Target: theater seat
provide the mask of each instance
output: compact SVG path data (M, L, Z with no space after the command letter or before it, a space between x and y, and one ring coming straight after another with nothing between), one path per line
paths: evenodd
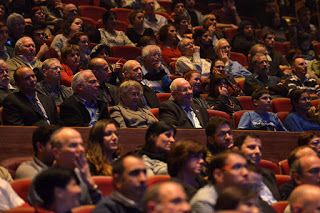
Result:
M225 28L224 33L227 40L231 42L232 38L234 37L237 32L237 29L235 28Z
M34 208L32 207L15 207L17 208L13 208L4 212L8 213L32 213L36 212Z
M119 45L117 46L112 46L110 49L111 52L111 56L114 57L123 58L127 60L137 60L135 59L139 56L141 56L141 48L137 47L123 45Z
M278 202L271 204L271 205L277 213L283 213L288 204L288 201L278 201Z
M289 175L275 175L276 177L277 183L279 187L288 182L292 179L291 178Z
M17 194L26 202L27 202L27 197L29 189L32 179L33 178L25 178L23 179L15 180L12 182L10 184Z
M289 112L280 112L276 113L277 116L284 125L285 118L288 116Z
M207 108L208 115L209 113L209 118L210 118L214 117L219 116L228 120L229 121L230 121L230 117L226 112L215 110L208 110Z
M171 95L171 93L156 93L158 100L160 104L165 101L169 100L169 99Z
M280 161L278 164L280 170L280 174L285 175L290 175L290 169L287 159Z
M251 96L239 96L237 97L236 97L240 102L241 105L244 110L255 110L255 108L253 104Z
M110 176L93 176L93 178L95 182L99 187L99 188L101 191L103 195L103 196L107 196L114 190L113 183L113 178Z
M90 213L95 207L95 205L83 205L85 206L80 206L72 209L71 212L74 213Z
M156 183L165 181L170 179L171 177L168 175L156 175L148 177L148 184L147 182L148 187L149 187Z
M230 52L230 58L232 61L236 61L242 65L243 67L248 68L248 65L247 58L244 54L236 52Z
M129 14L133 11L132 9L120 8L112 8L111 10L116 13L117 16L117 20L123 21L129 24L129 22L128 18Z
M259 166L261 168L267 169L268 170L274 173L275 174L280 174L279 168L277 164L267 160L261 160Z
M161 15L165 17L168 21L171 20L171 16L167 13L158 11L155 11L155 14Z
M108 10L102 7L93 6L89 5L82 5L78 7L79 12L80 16L87 17L92 19L97 22L98 22L99 19L101 19L104 13Z
M34 158L31 156L26 156L22 157L14 157L5 159L0 162L0 166L2 166L6 168L8 170L11 175L13 179L15 179L15 175L16 171L20 164L26 161L30 161Z
M243 86L245 81L245 79L238 81L237 83L241 90L243 90Z
M271 101L272 107L274 113L281 112L289 112L293 109L292 108L291 102L289 98L277 98L279 99L275 99Z
M171 14L172 11L171 10L172 1L160 0L156 1L159 3L161 7L162 7L166 10L168 14Z
M92 18L86 17L79 17L84 21L82 22L86 25L90 25L94 27L95 29L98 25L97 21L93 20Z
M248 110L240 110L242 111L238 111L234 113L233 114L233 120L234 128L237 129L242 115L247 111L250 111Z
M153 108L148 110L151 112L158 120L159 118L159 108Z

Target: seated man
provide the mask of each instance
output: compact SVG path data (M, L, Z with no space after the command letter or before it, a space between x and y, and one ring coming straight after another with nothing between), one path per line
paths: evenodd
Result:
M10 95L5 98L3 108L4 115L3 117L5 125L30 126L37 126L47 124L59 124L60 122L58 115L56 106L54 101L52 97L41 94L36 92L36 85L37 79L34 73L31 68L27 67L21 67L15 71L14 76L15 82L20 91Z
M259 166L262 155L261 151L262 147L262 142L259 136L253 133L244 133L236 138L235 143L235 147L237 147L246 157L250 163L257 167ZM261 187L260 192L260 198L269 204L269 205L276 202L281 200L281 198L275 175L270 171L269 170L260 168L261 169L262 179Z
M17 90L10 84L10 79L8 71L7 63L4 60L0 59L0 107L4 106L3 105L3 101L7 96L15 91Z
M89 166L86 159L85 154L84 143L82 137L79 132L72 128L64 127L54 132L50 139L50 143L52 147L52 153L54 157L55 161L55 166L61 168L74 172L81 188L80 201L81 205L90 204L95 204L99 202L102 198L102 194L98 187L95 183L90 173ZM29 190L27 199L29 204L33 206L41 206L45 204L46 200L41 198L41 193L37 193L37 188L36 181L39 176L35 176L31 183ZM64 197L69 195L65 195Z
M289 93L294 89L302 89L306 90L311 94L315 94L319 95L320 93L320 88L315 79L311 78L310 77L308 73L307 75L307 66L306 62L303 58L299 57L296 57L293 61L292 67L292 71L294 75L286 79L285 83L284 83L289 89Z
M114 212L115 213L117 212L140 213L140 205L142 197L147 187L146 167L142 159L134 155L128 155L124 156L118 160L112 165L113 169L113 185L115 190L108 196L103 198L96 206L92 213Z
M229 186L233 186L246 187L248 184L248 176L247 161L243 154L239 152L231 151L225 151L214 156L209 166L209 179L210 183L198 190L198 191L191 200L190 202L193 212L197 213L210 212L215 212L214 209L217 199L219 195L225 188Z
M222 38L216 43L215 48L215 52L218 58L219 59L223 61L225 65L226 73L231 75L235 78L243 77L251 75L252 73L243 67L242 65L235 61L230 60L230 55L231 47L229 43L226 39Z
M282 198L288 198L294 188L300 185L307 184L309 184L314 185L319 187L320 185L318 178L319 177L320 165L320 159L315 155L309 155L311 156L305 155L307 156L303 156L295 161L292 165L290 169L291 178L292 180L292 184L290 188L288 187L290 182L287 183L281 186L280 190L284 197Z
M58 107L66 98L70 97L73 93L72 89L63 85L60 84L61 74L61 65L59 60L55 58L51 58L44 61L42 66L42 70L44 78L41 82L37 83L37 87L36 89L38 93L49 96L53 97L54 101Z
M175 72L182 76L188 71L192 70L196 70L201 74L201 78L208 77L209 77L210 71L211 63L205 60L200 58L200 47L194 45L193 40L192 40L188 38L184 38L179 42L178 47L182 55L182 56L177 59L175 66Z
M148 188L142 199L142 208L145 213L164 213L168 212L185 213L191 212L191 208L187 200L187 197L182 185L177 182L171 181L166 181L155 184Z
M141 84L143 89L143 95L141 95L138 105L139 107L147 109L155 108L159 108L159 102L156 93L153 89L146 85ZM133 80L138 82L141 83L143 79L142 68L139 62L135 60L129 60L124 64L123 69L124 75L127 80Z
M319 158L320 156L320 145L319 147L320 141L320 131L313 130L309 130L311 131L304 132L299 135L298 140L298 146L304 146L306 145L313 149L317 154Z
M173 125L177 128L205 128L208 121L208 113L206 109L197 105L193 103L193 92L189 82L182 78L176 78L172 83L170 87L171 93L174 100L169 100L164 102L160 104L159 111L159 119L167 122Z
M151 28L154 32L156 34L162 26L166 25L168 23L167 19L163 16L158 14L155 14L155 1L153 0L142 0L141 2L141 6L144 10L145 14L143 25L144 28Z
M170 92L169 91L169 87L171 83L171 79L169 77L170 72L161 62L161 51L159 47L155 45L147 45L149 46L145 46L142 50L142 64L141 62L143 77L142 84L148 86L154 90L158 93Z
M205 31L209 31L209 34L212 40L212 44L214 47L218 40L224 37L223 33L219 32L221 31L216 30L218 24L216 18L217 17L213 14L207 14L203 20L203 28Z
M319 203L320 189L319 187L307 184L306 184L299 186L295 189L293 191L289 199L289 204L286 209L289 208L291 213L310 212L317 212L319 209Z
M34 56L36 56L35 42L34 44L33 40L29 37L22 37L16 42L15 47L15 56L8 60L7 62L10 78L11 84L15 84L14 74L17 69L23 67L29 67L34 70L35 74L37 77L38 81L42 80L42 72L41 74L42 62Z
M252 100L253 104L255 107L255 111L248 111L243 114L240 120L238 127L238 129L256 129L274 131L287 131L275 113L269 112L271 107L271 97L269 91L266 89L262 88L255 91L252 95Z
M254 91L258 89L266 88L270 91L270 95L286 96L287 94L287 89L281 82L280 78L273 76L268 75L269 69L269 64L265 55L261 53L257 53L257 54L253 56L252 63L254 74L249 76L245 76L245 81L243 87L243 91L247 94L245 95L251 96Z
M107 61L105 59L101 58L94 58L89 62L88 67L88 69L92 70L93 73L96 77L99 82L99 92L98 96L100 100L102 100L107 103L108 106L114 106L118 104L119 102L119 98L118 87L113 85L109 83L111 78L112 72Z
M108 110L108 105L104 102L98 99L97 100L98 95L99 85L98 81L93 73L89 70L85 70L74 75L71 83L74 94L70 97L64 100L60 107L60 115L63 122L66 126L74 126L91 127L97 121L103 119L110 118Z
M206 131L207 143L207 148L206 163L209 165L212 159L212 157L219 153L224 151L233 147L234 143L233 135L231 129L231 125L229 121L219 116L209 119L205 131Z
M50 138L54 131L55 131L59 128L58 127L53 125L48 125L44 126L39 127L33 132L32 141L34 155L32 161L27 161L20 164L16 171L15 178L15 179L28 178L32 178L38 174L41 171L46 169L52 165L54 159L52 154L52 150L50 142Z

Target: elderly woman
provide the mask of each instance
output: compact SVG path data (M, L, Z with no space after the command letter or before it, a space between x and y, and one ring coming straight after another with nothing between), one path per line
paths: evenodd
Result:
M130 22L130 25L125 34L126 34L131 41L136 44L139 43L140 39L144 36L148 36L153 37L155 38L154 31L150 28L145 28L143 27L144 19L144 14L142 10L135 10L129 14L128 18Z
M139 150L139 154L142 155L142 158L147 168L147 176L160 175L168 175L167 163L168 155L171 149L175 142L176 129L173 125L169 124L164 121L160 121L152 124L148 129L145 136L145 143L141 150Z
M308 113L311 107L311 103L310 96L306 90L298 89L292 91L289 96L290 96L292 107L293 107L291 112L286 118L284 124L286 128L290 131L299 131L301 132L311 130L320 130L320 125L314 121L312 121L312 118ZM317 115L317 119L319 122L319 118Z
M62 64L61 65L63 69L61 72L61 80L60 82L62 85L71 86L71 83L73 76L78 72L83 70L80 67L80 50L79 46L71 44L67 44L69 45L64 46L61 51Z
M209 90L209 94L207 98L206 99L207 103L216 110L222 111L226 112L231 118L234 112L242 110L242 105L241 107L240 101L233 96L230 96L228 90L227 77L226 75L218 74L213 74L211 77L210 81Z
M119 88L120 104L111 108L110 115L114 119L119 123L120 127L137 128L146 128L156 121L158 121L156 117L149 111L145 109L138 106L139 99L143 92L142 86L136 81L129 80L122 83Z
M206 149L201 143L191 140L182 140L175 143L169 153L168 160L168 171L171 177L175 178L181 181L188 196L189 200L190 200L192 196L196 193L198 189L204 186L206 182L200 175L205 162L204 161Z
M173 61L175 61L180 57L182 56L181 53L178 48L178 41L176 29L173 25L169 24L162 27L161 27L158 34L160 39L161 43L159 46L161 50L162 56L162 57L167 64L168 64Z
M90 130L88 142L88 145L86 149L86 155L90 169L91 174L95 176L99 175L112 176L112 163L119 157L120 153L118 138L118 134L117 129L118 125L112 118L107 120L100 120L96 122Z
M21 38L24 36L25 30L25 21L23 16L19 14L15 13L11 13L7 19L6 24L8 28L9 37L10 37L11 46L14 47L16 42Z
M80 205L80 198L81 190L78 179L75 173L69 170L67 170L62 168L54 167L45 170L35 177L34 183L36 194L41 198L42 202L40 206L36 206L36 212L55 212L60 213L67 212L71 212L71 209Z
M105 29L99 29L101 37L101 41L100 42L101 44L105 44L111 47L111 46L122 45L126 45L135 46L132 41L128 38L124 32L115 30L116 24L116 20L117 18L115 13L111 10L105 12L102 17L103 23L105 25Z
M63 33L55 36L51 44L51 47L55 49L58 53L60 53L63 46L64 47L67 43L68 39L70 39L75 33L80 32L83 30L83 22L81 18L75 17L77 18L70 18L64 21L63 26Z

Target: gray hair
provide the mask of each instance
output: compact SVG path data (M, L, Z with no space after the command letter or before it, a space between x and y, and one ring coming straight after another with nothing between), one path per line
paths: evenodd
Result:
M220 43L223 41L225 41L229 43L225 38L222 38L218 40L219 41L215 43L214 48L215 52L217 53L220 48Z
M260 57L265 56L265 55L261 53L258 53L254 55L252 59L252 64L253 66L256 65L257 62Z
M21 38L16 42L14 50L15 50L15 53L17 56L20 51L22 46L23 41L27 39L31 39L33 41L31 37L25 36Z
M143 58L147 57L150 53L151 49L154 49L158 50L158 51L161 55L161 51L160 47L159 47L156 45L148 45L144 47L143 46L142 53L142 58Z
M132 80L126 80L128 81L124 81L119 87L119 90L120 100L122 103L121 96L124 94L128 93L130 91L131 87L133 87L139 90L141 96L143 93L143 89L140 83L136 81Z
M60 61L56 58L51 58L47 59L43 62L42 69L46 70L50 69L51 65L51 63L55 61L60 63Z
M8 27L9 33L12 32L13 28L14 20L15 18L19 18L19 19L23 20L23 21L25 25L25 21L23 16L17 13L13 13L9 15L6 22L6 26Z
M249 52L249 55L250 53L253 57L256 53L258 48L261 47L265 48L265 45L261 44L256 44L253 46L252 47Z
M85 71L81 71L75 74L72 79L71 86L75 94L78 91L77 86L83 82L84 82L83 74L84 76L84 74L89 72L92 73L94 73L90 70L83 70Z

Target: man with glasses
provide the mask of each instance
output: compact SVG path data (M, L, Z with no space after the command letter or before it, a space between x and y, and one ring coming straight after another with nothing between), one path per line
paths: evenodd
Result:
M184 38L179 42L178 46L180 53L181 51L182 56L178 58L175 65L175 69L176 73L182 76L188 71L192 70L196 70L201 74L201 78L208 77L209 77L210 71L211 63L205 60L200 58L200 48L199 46L195 46L193 40L189 38Z
M108 110L108 106L105 102L98 99L99 83L97 79L93 73L89 70L85 70L74 75L72 81L71 86L74 92L72 96L64 100L60 107L60 115L63 121L65 126L72 126L89 127L93 126L95 122L102 119L106 119L110 117Z
M51 58L46 60L45 60L42 66L42 70L44 78L44 80L40 82L37 83L37 87L36 89L38 93L53 97L54 100L56 104L56 106L58 106L67 98L71 96L73 92L70 88L60 84L61 74L61 69L62 71L61 65L59 60L55 58Z
M216 43L215 47L215 51L218 58L219 59L223 61L226 67L226 74L230 74L231 75L235 78L238 78L248 76L252 74L252 73L243 67L242 65L235 61L230 60L230 55L231 47L229 43L226 39L221 39Z
M254 74L245 77L245 83L244 81L243 91L244 91L246 95L251 96L254 91L258 89L264 88L268 88L270 92L270 95L275 96L273 95L278 95L286 97L287 93L287 88L281 83L281 79L280 78L276 76L272 76L268 75L269 69L269 63L266 56L262 53L257 53L257 54L253 56L252 63Z
M177 128L184 128L188 129L197 128L205 128L208 121L208 113L206 109L194 103L193 102L193 91L188 81L183 78L176 78L172 83L170 87L171 93L174 100L169 100L162 103L159 108L159 119L167 122L173 125Z
M105 59L101 58L93 58L88 64L88 69L92 70L93 73L99 82L100 86L99 88L99 92L98 96L100 100L102 100L108 104L108 106L114 106L118 104L119 102L119 94L118 87L113 85L109 83L111 78L112 72L107 61Z
M209 179L210 183L205 186L198 191L191 200L190 202L193 212L199 213L208 212L215 212L214 208L219 195L226 187L231 186L246 187L248 184L248 176L247 161L245 157L240 152L232 151L225 151L214 156L209 166L209 175Z
M143 79L141 82L142 84L147 86L151 88L157 92L158 93L163 93L167 92L167 94L170 90L169 87L172 81L169 77L170 72L167 67L163 64L162 63L161 50L158 46L154 45L147 45L149 46L145 46L142 50L142 62L139 61L141 65L143 75Z

